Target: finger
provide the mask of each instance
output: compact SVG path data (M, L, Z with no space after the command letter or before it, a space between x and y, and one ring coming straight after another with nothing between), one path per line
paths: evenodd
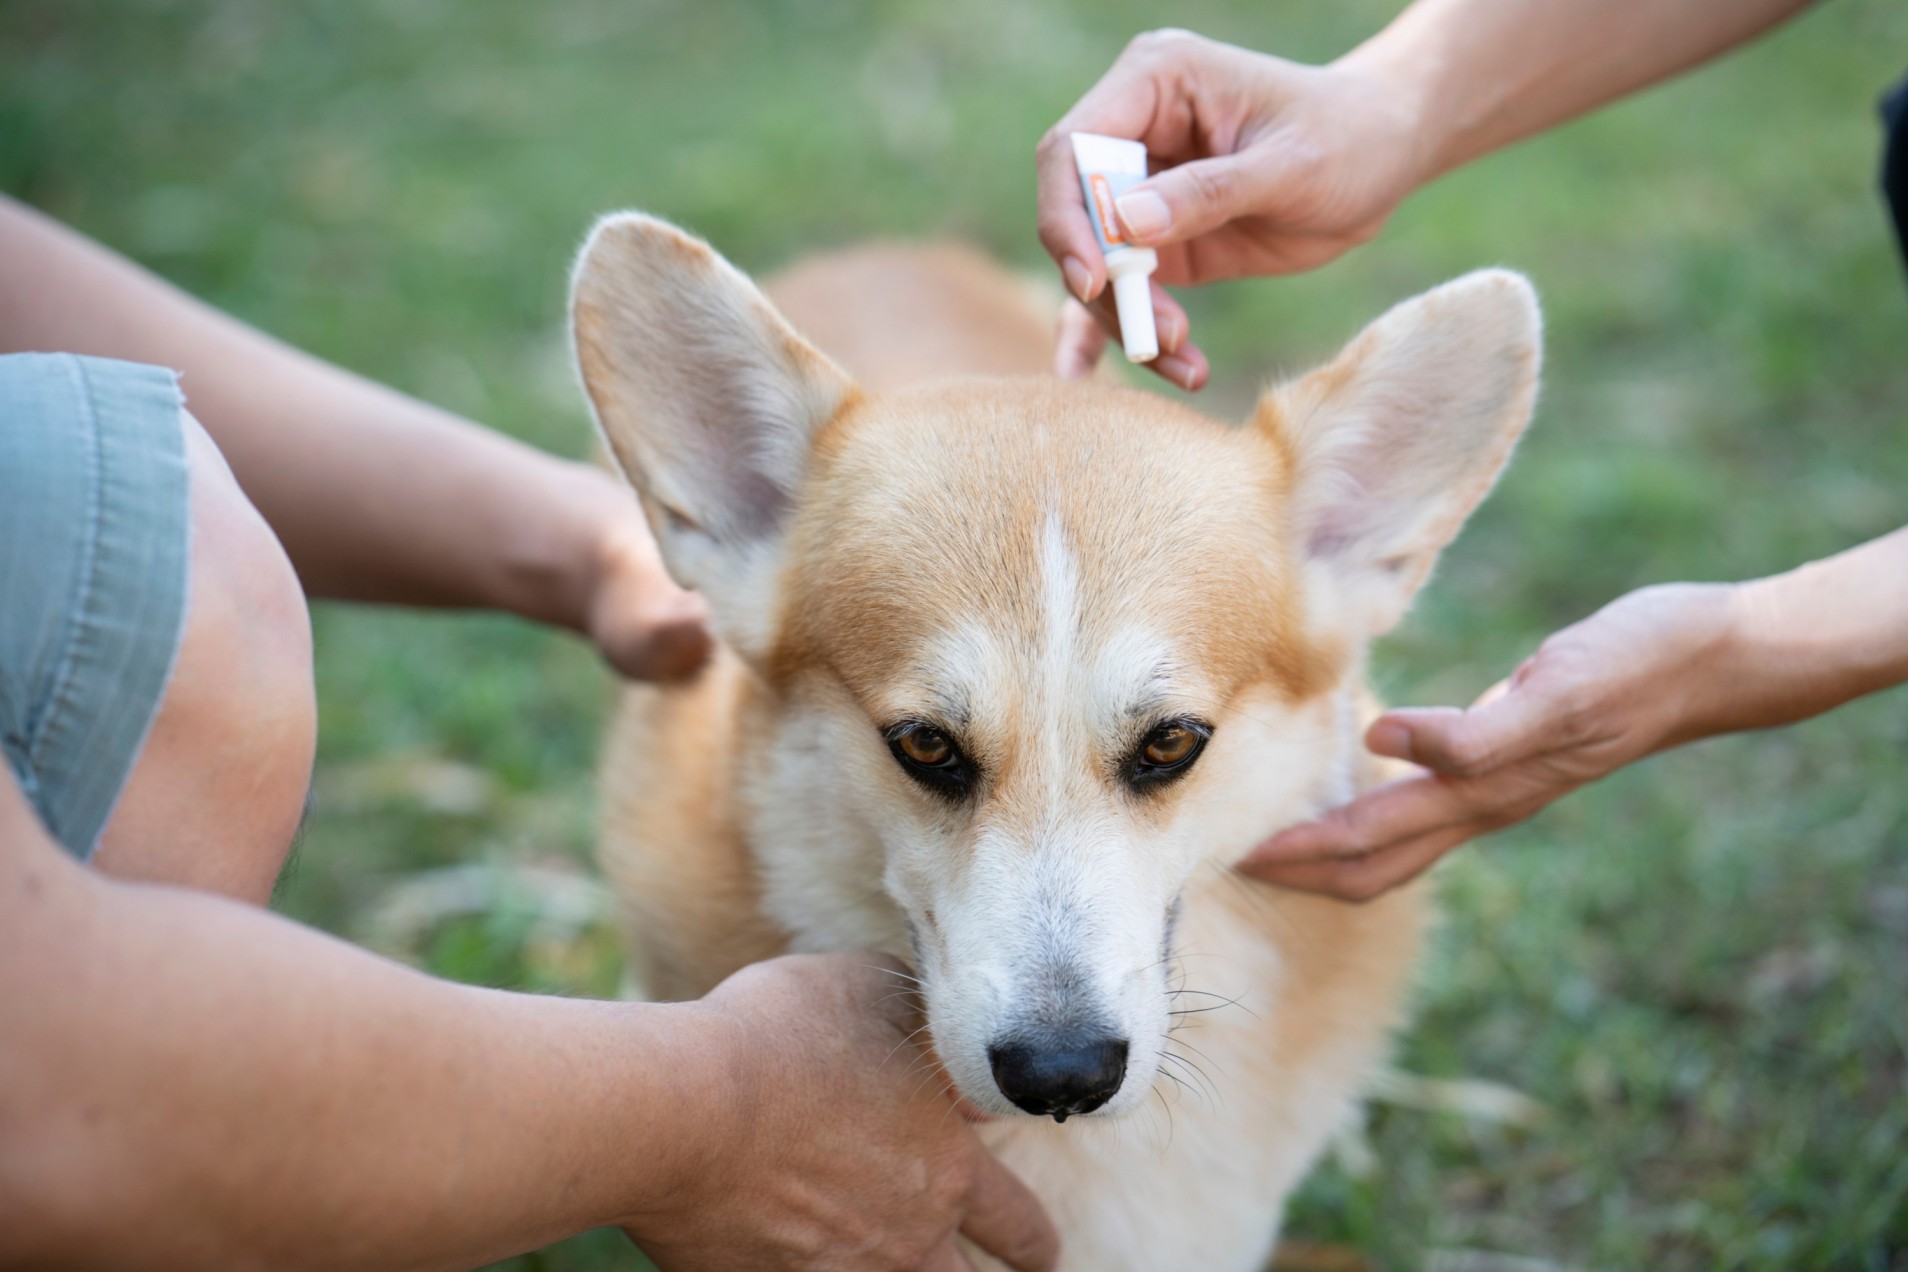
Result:
M1059 1235L1047 1213L1030 1189L1014 1174L991 1156L976 1136L971 1142L975 1158L966 1214L961 1231L970 1241L1020 1272L1050 1272L1058 1263L1060 1248Z
M1174 354L1163 354L1147 365L1153 371L1186 392L1196 392L1208 382L1210 374L1209 364L1203 352L1195 345L1187 344Z
M1082 379L1092 374L1108 342L1108 333L1092 312L1076 300L1070 299L1063 304L1057 324L1054 370L1061 379Z
M1212 366L1198 345L1181 345L1178 353L1165 353L1146 363L1155 374L1190 393L1197 393L1206 386L1206 381L1212 380Z
M951 1236L933 1251L922 1265L921 1272L976 1272L975 1266L960 1249L957 1238Z
M1158 246L1190 240L1242 217L1276 217L1293 177L1292 167L1272 148L1261 146L1232 154L1184 163L1159 173L1121 195L1115 202L1116 211L1130 239L1144 246Z
M1156 279L1150 282L1150 293L1159 345L1164 354L1177 354L1186 344L1190 331L1190 320L1182 305Z
M1412 760L1412 723L1443 713L1454 717L1462 714L1462 709L1454 707L1433 707L1395 710L1380 716L1368 727L1364 739L1367 749L1374 754L1407 761Z
M1037 225L1040 241L1059 268L1068 291L1080 301L1089 301L1101 295L1105 287L1104 260L1093 231L1080 187L1071 142L1072 128L1057 126L1044 137L1037 151Z
M1209 381L1210 365L1202 350L1188 339L1190 321L1181 305L1155 281L1151 287L1161 354L1147 364L1148 368L1183 390L1194 393ZM1113 340L1124 339L1112 293L1104 292L1086 308Z
M1448 781L1430 775L1397 781L1369 792L1311 822L1290 827L1257 846L1236 867L1244 872L1261 878L1263 869L1280 864L1363 856L1415 837L1470 819L1476 811L1472 793Z
M1146 50L1146 36L1136 40L1043 138L1037 150L1038 225L1040 241L1059 267L1070 291L1084 302L1100 296L1105 286L1104 261L1090 222L1080 184L1071 138L1075 131L1145 141L1156 122L1161 89L1152 77L1158 66Z
M1367 732L1368 743L1376 750L1381 739L1387 748L1380 753L1397 756L1453 776L1470 777L1489 773L1515 760L1542 754L1554 749L1549 738L1556 724L1556 705L1550 695L1528 682L1500 690L1495 687L1464 712L1446 708L1393 710L1380 717Z
M1406 840L1366 857L1340 860L1284 863L1264 868L1254 875L1264 882L1356 903L1367 902L1417 877L1455 848L1484 833L1490 828L1482 822L1467 822Z
M613 660L619 671L636 679L667 683L685 680L701 670L713 652L713 637L710 630L710 616L706 601L697 593L678 592L654 602L639 621L637 635L630 650L620 651Z

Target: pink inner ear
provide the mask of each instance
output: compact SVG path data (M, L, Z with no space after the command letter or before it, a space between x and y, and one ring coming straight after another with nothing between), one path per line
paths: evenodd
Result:
M1527 421L1534 402L1541 324L1528 283L1498 270L1461 279L1396 307L1364 331L1333 364L1280 389L1259 425L1276 431L1297 462L1294 515L1309 558L1330 564L1348 585L1367 591L1378 631L1395 622L1429 573L1434 561L1493 483Z
M701 242L666 224L640 214L619 214L600 223L578 263L572 306L577 353L602 428L632 482L668 512L667 525L694 531L725 549L769 538L785 517L805 464L808 440L815 428L840 408L853 386L846 376L794 333L752 283Z
M1400 562L1414 551L1429 546L1419 542L1428 504L1438 497L1430 491L1418 497L1401 497L1399 492L1370 487L1355 480L1345 480L1331 502L1317 509L1307 537L1307 553L1316 558L1334 558L1371 566Z
M1411 509L1400 498L1393 472L1386 471L1386 453L1363 436L1340 451L1319 456L1305 479L1311 488L1304 499L1310 521L1305 546L1310 557L1366 561L1389 550L1399 524L1410 519Z

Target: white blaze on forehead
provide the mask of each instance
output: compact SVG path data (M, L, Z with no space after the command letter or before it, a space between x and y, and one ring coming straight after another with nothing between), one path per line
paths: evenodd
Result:
M1077 734L1076 713L1070 710L1072 682L1079 662L1080 608L1078 565L1062 520L1057 511L1049 510L1041 526L1038 548L1041 611L1044 618L1036 703L1046 777L1051 780L1067 769L1070 734Z
M1144 710L1170 693L1169 677L1176 666L1170 645L1147 625L1135 623L1115 627L1094 649L1085 646L1081 608L1081 579L1077 560L1060 517L1050 511L1042 526L1038 552L1044 632L1040 658L1042 722L1059 755L1068 744L1065 733L1076 746L1085 734L1098 741L1120 732L1135 710Z
M1042 657L1045 687L1050 693L1064 683L1077 660L1075 646L1080 626L1078 567L1059 514L1049 510L1042 526L1038 548L1042 609L1045 618Z

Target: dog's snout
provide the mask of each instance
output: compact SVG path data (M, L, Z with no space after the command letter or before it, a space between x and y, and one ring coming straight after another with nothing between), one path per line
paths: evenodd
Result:
M998 1089L1017 1107L1036 1116L1050 1116L1063 1123L1069 1115L1093 1112L1117 1094L1125 1075L1128 1050L1127 1040L1101 1037L1058 1038L1045 1044L1018 1041L999 1043L988 1048L991 1067Z

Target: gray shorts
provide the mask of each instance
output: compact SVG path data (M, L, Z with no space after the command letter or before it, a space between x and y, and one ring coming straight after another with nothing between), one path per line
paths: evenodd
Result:
M0 743L15 777L52 835L77 858L90 857L152 725L181 639L186 608L190 520L182 400L175 373L159 367L61 354L0 355Z

